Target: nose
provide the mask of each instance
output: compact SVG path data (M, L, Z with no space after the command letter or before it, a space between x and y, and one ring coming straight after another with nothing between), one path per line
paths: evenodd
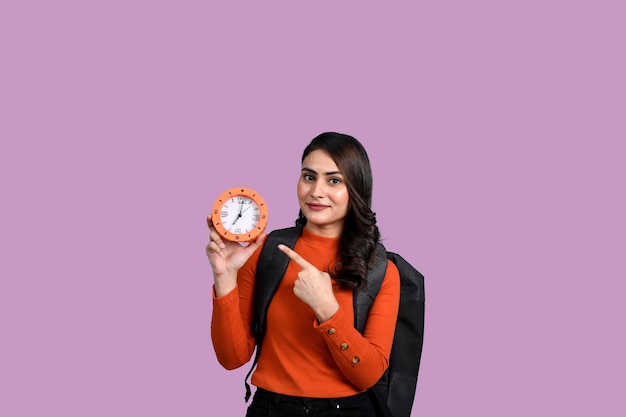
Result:
M311 195L316 198L320 198L324 196L325 194L325 182L322 180L317 180L314 185L311 191Z

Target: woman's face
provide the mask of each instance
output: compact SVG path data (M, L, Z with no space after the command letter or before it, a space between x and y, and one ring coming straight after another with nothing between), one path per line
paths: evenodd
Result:
M306 228L320 236L334 237L340 236L349 207L349 193L342 174L331 157L324 150L315 150L308 154L303 161L301 174L298 182L297 191L300 208L307 220Z

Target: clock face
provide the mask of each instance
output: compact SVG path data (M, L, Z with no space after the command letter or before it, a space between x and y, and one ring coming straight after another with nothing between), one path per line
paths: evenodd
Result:
M260 218L260 211L257 203L248 197L241 196L231 198L223 204L220 214L221 222L224 228L231 233L240 235L250 233L258 225Z
M246 242L254 240L263 232L267 224L267 208L264 201L260 195L252 190L247 188L234 188L226 191L216 200L212 214L212 219L214 226L218 232L223 238L233 241Z

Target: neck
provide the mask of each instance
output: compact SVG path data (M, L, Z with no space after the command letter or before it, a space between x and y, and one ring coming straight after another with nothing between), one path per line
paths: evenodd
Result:
M325 237L330 238L337 238L341 236L342 231L342 227L335 225L321 226L314 225L308 222L305 227L308 231L314 234Z

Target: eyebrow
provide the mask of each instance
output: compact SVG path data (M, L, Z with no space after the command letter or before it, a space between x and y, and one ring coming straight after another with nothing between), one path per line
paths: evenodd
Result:
M331 175L342 175L340 171L329 171L325 173L326 176ZM302 169L303 173L304 171L309 172L315 174L317 174L317 172L311 168L303 167Z

